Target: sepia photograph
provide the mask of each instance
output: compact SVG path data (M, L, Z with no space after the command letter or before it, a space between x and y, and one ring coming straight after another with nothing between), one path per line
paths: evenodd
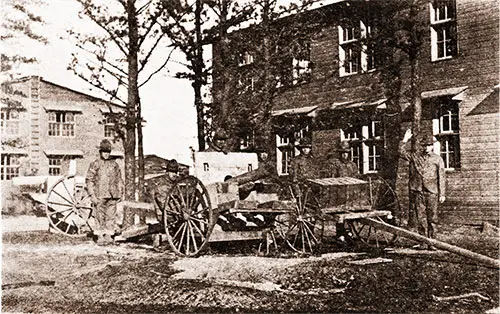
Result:
M460 313L500 314L500 0L2 0L0 89L1 301L1 313Z

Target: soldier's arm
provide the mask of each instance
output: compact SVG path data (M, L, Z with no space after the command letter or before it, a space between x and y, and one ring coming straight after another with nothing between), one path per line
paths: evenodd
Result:
M118 188L119 198L123 198L124 194L124 184L120 167L119 166L116 162L115 164L116 174L118 178Z
M95 182L97 175L97 162L95 161L90 164L90 165L86 174L86 181L85 179L87 189L93 203L97 202L95 194Z
M444 202L446 193L446 179L445 166L443 160L440 156L437 156L438 160L438 185L440 202Z

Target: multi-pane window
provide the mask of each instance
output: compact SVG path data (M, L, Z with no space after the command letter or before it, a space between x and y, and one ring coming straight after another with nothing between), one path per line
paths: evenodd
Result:
M290 172L291 163L292 159L300 153L299 149L297 147L300 143L302 138L307 138L311 139L311 135L309 125L307 125L302 128L295 131L287 135L276 135L277 151L277 170L279 175L288 175Z
M360 42L371 34L371 26L362 21L359 22L352 24L346 24L338 26L339 32L339 68L340 76L343 76L358 73L362 71L366 72L375 69L375 60L373 46L370 44Z
M114 138L115 134L114 127L114 123L110 116L108 115L106 115L104 119L104 137L107 138Z
M49 163L49 175L52 176L56 176L61 175L61 168L62 164L63 156L50 156L48 157Z
M436 114L437 114L433 121L433 133L438 140L438 150L445 164L445 168L452 169L460 168L460 143L459 120L459 114L458 103L459 102L447 99L443 99L437 106Z
M293 138L290 136L284 136L276 135L277 148L276 153L277 151L277 170L279 175L288 175L290 172L291 161L295 154L294 153Z
M300 40L296 47L294 52L294 56L292 60L292 71L293 85L305 82L309 80L311 73L311 46L309 42L302 40Z
M12 154L1 154L1 167L0 174L1 180L9 180L15 177L19 177L19 170L21 162L20 161L20 156L22 155Z
M20 122L19 117L19 111L14 109L8 109L6 110L2 109L0 113L1 117L1 134L4 135L19 135Z
M434 1L430 3L431 23L431 57L432 61L453 58L457 53L457 44L456 23L455 0L441 0L439 1Z
M70 137L75 135L74 131L75 123L75 117L73 112L59 111L49 111L49 136Z
M377 172L380 168L382 155L384 144L384 133L383 124L379 121L372 121L368 123L352 125L341 130L341 141L348 141L351 149L351 158L358 166L361 173Z

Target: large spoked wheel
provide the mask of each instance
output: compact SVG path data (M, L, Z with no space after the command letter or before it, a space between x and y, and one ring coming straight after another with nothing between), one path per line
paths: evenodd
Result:
M76 237L86 236L86 234L92 232L92 228L89 221L91 219L92 211L91 199L83 181L74 176L68 176L60 179L49 189L45 205L47 217L52 228L61 233L69 236Z
M178 254L184 256L195 256L201 252L206 246L215 224L215 219L207 190L200 180L193 176L187 176L178 179L173 185L165 200L163 211L164 225L168 242L173 251Z
M280 236L291 249L302 254L309 254L314 253L322 242L324 227L324 221L322 217L319 202L315 192L308 184L297 184L288 186L288 195L287 199L292 200L290 212L277 216L275 223L275 229Z
M370 199L371 211L388 211L388 216L379 216L367 218L393 224L393 214L400 213L400 208L399 201L395 192L388 183L387 181L382 178L379 177L370 179ZM379 229L369 224L363 223L363 220L349 220L347 223L351 232L352 238L359 241L368 246L375 247L381 247L393 245L397 239L397 236L391 233Z

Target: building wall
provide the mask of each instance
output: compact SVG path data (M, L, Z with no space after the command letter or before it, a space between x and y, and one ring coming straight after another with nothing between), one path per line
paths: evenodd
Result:
M431 62L430 28L428 40L423 45L419 61L422 91L438 90L453 87L468 86L459 107L461 158L461 168L447 172L447 201L442 205L441 218L449 223L477 224L483 221L498 222L499 218L500 134L500 117L498 105L498 90L493 89L499 82L499 4L499 0L457 0L458 55L454 59ZM332 24L324 27L313 36L311 47L311 61L315 62L310 82L290 87L275 99L275 109L286 109L309 106L327 107L335 102L349 101L371 98L382 98L383 93L377 81L377 72L363 73L339 78L339 35L335 17L330 17ZM313 138L313 149L319 156L323 156L337 144L339 137L338 129L319 128L314 131ZM403 206L407 206L407 164L399 163L398 190ZM422 15L429 20L430 8L428 3L422 7ZM431 121L422 121L422 129L432 130ZM408 125L403 125L402 134ZM403 73L408 77L408 72Z
M40 80L39 101L31 97L30 88L31 80L38 79L35 77L26 80L22 80L11 84L14 89L21 91L26 95L25 104L27 111L22 115L23 119L22 124L27 127L23 129L22 137L30 138L27 134L31 135L29 154L29 160L38 160L38 164L32 163L38 170L38 175L48 175L49 159L45 152L49 150L78 150L82 152L83 156L75 158L77 166L77 175L85 175L90 162L99 156L98 149L99 143L104 137L104 125L101 123L104 117L103 113L108 107L105 101L80 93L44 80ZM74 136L70 137L48 136L49 118L48 109L55 105L62 108L67 107L79 107L81 111L75 113L75 119ZM113 144L113 154L122 152L123 148L119 141ZM69 160L62 168L64 174L68 169ZM32 138L35 132L39 138L38 142ZM118 159L119 163L123 166L123 159Z

